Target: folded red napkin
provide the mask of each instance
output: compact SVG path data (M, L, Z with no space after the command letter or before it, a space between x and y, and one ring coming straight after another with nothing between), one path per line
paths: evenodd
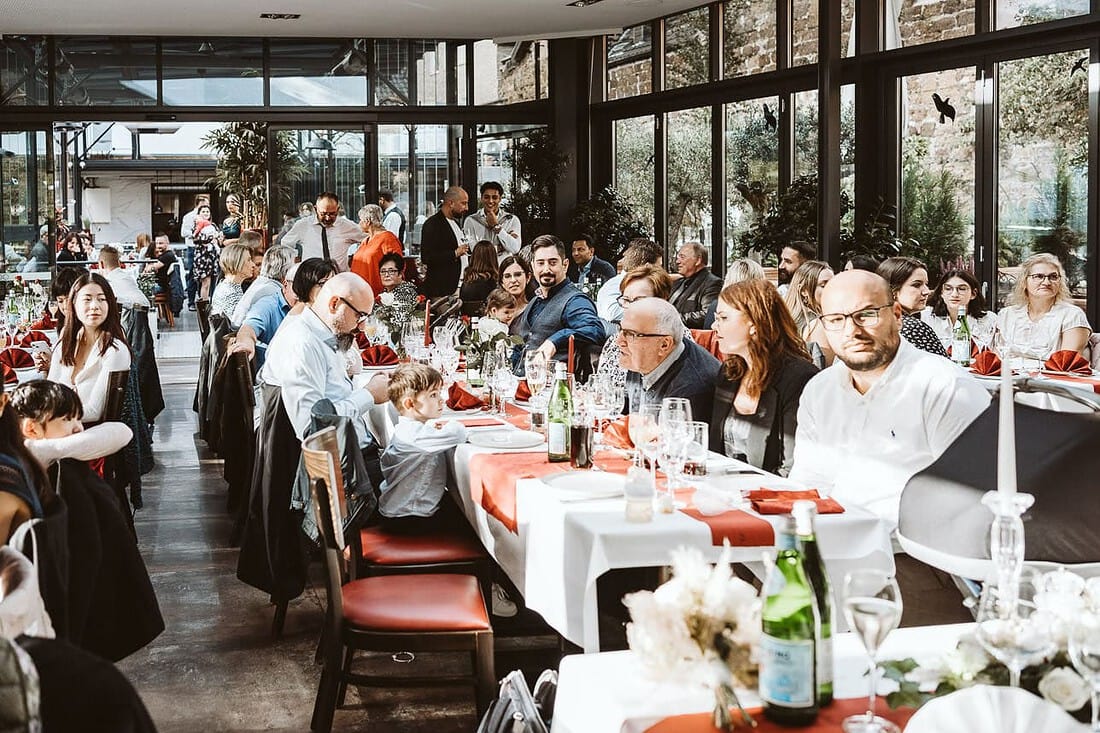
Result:
M458 420L458 422L467 428L471 428L495 426L501 426L502 424L497 418L485 417L483 418L463 418Z
M629 435L629 416L624 416L608 424L603 428L604 442L607 446L628 450L633 449L634 445Z
M364 366L386 366L398 364L398 356L394 350L387 345L370 345L363 349L361 355Z
M37 330L32 330L27 333L19 340L18 345L23 346L29 346L36 342L44 342L49 343L49 337L44 333Z
M31 324L31 328L37 330L51 330L56 328L56 323L52 316L47 313L40 319Z
M35 367L34 360L30 353L20 348L13 347L0 350L0 361L6 365L18 369Z
M1091 376L1092 370L1088 361L1076 351L1068 350L1062 350L1052 353L1043 366L1050 371L1071 372L1087 376Z
M761 514L787 514L792 512L795 501L802 500L810 500L815 502L819 514L843 513L844 509L837 501L831 498L821 498L817 490L775 490L762 488L748 492L748 498L754 510Z
M18 382L18 377L14 369L7 364L0 361L0 370L2 370L4 384L13 384Z
M457 411L476 409L485 406L485 402L475 395L471 393L463 386L460 383L456 382L451 385L448 391L447 407Z
M999 376L1001 373L1001 360L994 352L986 350L979 353L974 359L971 368L975 373L987 376Z
M517 386L514 399L517 401L528 401L532 397L526 380L520 380Z

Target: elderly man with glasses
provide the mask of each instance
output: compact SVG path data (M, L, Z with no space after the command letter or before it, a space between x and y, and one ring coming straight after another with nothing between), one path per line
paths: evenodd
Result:
M626 371L626 414L639 408L641 404L659 404L665 397L680 397L690 400L694 420L710 421L715 383L721 364L717 359L690 338L676 308L664 299L652 297L636 300L625 309L620 329L616 337L621 352L620 363Z
M810 380L801 395L791 480L828 491L842 503L860 505L896 524L901 492L909 478L932 463L989 404L989 393L968 373L944 358L920 350L900 337L902 307L892 299L888 282L874 273L856 270L839 273L823 288L821 322L837 361Z

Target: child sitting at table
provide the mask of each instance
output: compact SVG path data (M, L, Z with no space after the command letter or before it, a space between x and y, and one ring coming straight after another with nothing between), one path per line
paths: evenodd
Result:
M445 494L452 449L466 441L466 428L456 421L438 421L444 406L442 375L436 369L421 363L401 364L391 375L388 387L388 399L396 407L399 417L391 440L380 459L384 479L379 504L382 525L388 530L411 534L430 534L441 530L468 531L468 524L457 503Z
M484 302L485 317L498 321L505 326L509 326L517 314L518 308L517 300L513 295L502 288L497 288L489 293Z
M10 405L18 416L25 444L31 453L44 467L64 458L88 461L114 454L128 444L132 437L132 430L121 422L107 422L85 429L82 424L83 408L78 394L68 385L41 379L22 383L12 391Z

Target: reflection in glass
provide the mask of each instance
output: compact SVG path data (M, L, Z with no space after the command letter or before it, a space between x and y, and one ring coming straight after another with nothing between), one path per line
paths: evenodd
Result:
M170 106L258 106L263 104L263 80L262 43L217 38L209 40L172 40L162 42L163 84L164 104Z
M685 242L698 242L711 252L711 109L706 107L672 112L667 115L667 137L668 141L666 178L667 198L664 208L667 214L668 250L672 252Z
M792 66L796 66L816 63L818 58L818 0L791 0L791 11L792 39L791 44Z
M607 99L611 100L650 93L652 89L652 26L647 23L627 28L617 36L607 36Z
M48 70L47 45L43 36L16 36L6 35L0 41L0 106L35 106L48 104Z
M46 133L41 131L0 132L0 251L0 280L10 280L18 272L48 272L53 249L42 235L39 245L40 231L46 224L53 205L53 187L52 172L48 166Z
M654 226L654 160L655 156L654 139L655 129L653 116L619 119L614 122L614 185L617 190L631 206L636 217L652 231Z
M375 104L379 106L405 106L409 104L408 85L409 80L408 57L408 48L405 40L395 39L380 39L375 41L375 67L374 90Z
M1059 19L1088 14L1090 10L1090 0L996 0L996 30L1046 22Z
M417 40L412 41L413 57L415 62L417 105L445 105L447 101L447 66L446 43L441 41Z
M58 105L95 105L150 106L157 104L156 59L156 43L151 39L132 40L124 37L82 37L78 38L57 38L55 44L55 100Z
M367 76L370 62L364 38L339 42L306 40L296 41L270 40L270 98L272 106L366 106L369 102L367 94Z
M726 222L726 238L727 262L746 254L738 245L741 235L765 214L778 189L778 96L725 104L726 124L725 147L727 183ZM777 124L772 124L773 114Z
M923 0L892 0L886 3L885 34L885 49L891 49L907 46L912 46L971 35L974 33L974 14L975 0L952 0L949 7L945 3L942 7Z
M1067 283L1075 300L1083 307L1086 294L1086 262L1088 85L1087 74L1071 72L1077 60L1089 57L1087 48L1064 53L1032 57L998 63L998 93L998 278L997 303L1000 308L1014 283L1020 262L1035 252L1050 252L1059 257L1066 271Z
M665 22L665 87L671 89L705 83L710 79L709 56L709 8L705 6L699 9L668 18Z
M491 40L481 40L474 43L474 105L510 104L534 100L536 96L535 70L538 59L538 42L522 41L499 44Z
M776 28L775 13L776 3L772 0L727 0L724 7L724 46L723 53L725 78L731 78L774 70L776 66Z
M314 201L321 192L334 191L340 199L343 209L342 214L356 222L358 209L366 203L375 202L374 192L366 193L365 188L364 163L365 133L357 130L299 129L293 131L299 160L305 167L305 174L294 184L292 197L295 202Z

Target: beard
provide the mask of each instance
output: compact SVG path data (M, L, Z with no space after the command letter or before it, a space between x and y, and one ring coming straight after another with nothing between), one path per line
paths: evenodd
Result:
M336 335L337 347L339 351L347 351L355 342L354 332Z
M876 341L872 339L858 340L862 343L871 343L874 347L869 351L862 351L850 354L846 348L847 342L841 348L836 350L836 356L850 369L856 372L873 371L890 363L896 355L900 344L900 335L895 333L890 339L883 341Z
M777 279L779 284L788 284L791 279L791 274L782 268L778 268L777 273Z

